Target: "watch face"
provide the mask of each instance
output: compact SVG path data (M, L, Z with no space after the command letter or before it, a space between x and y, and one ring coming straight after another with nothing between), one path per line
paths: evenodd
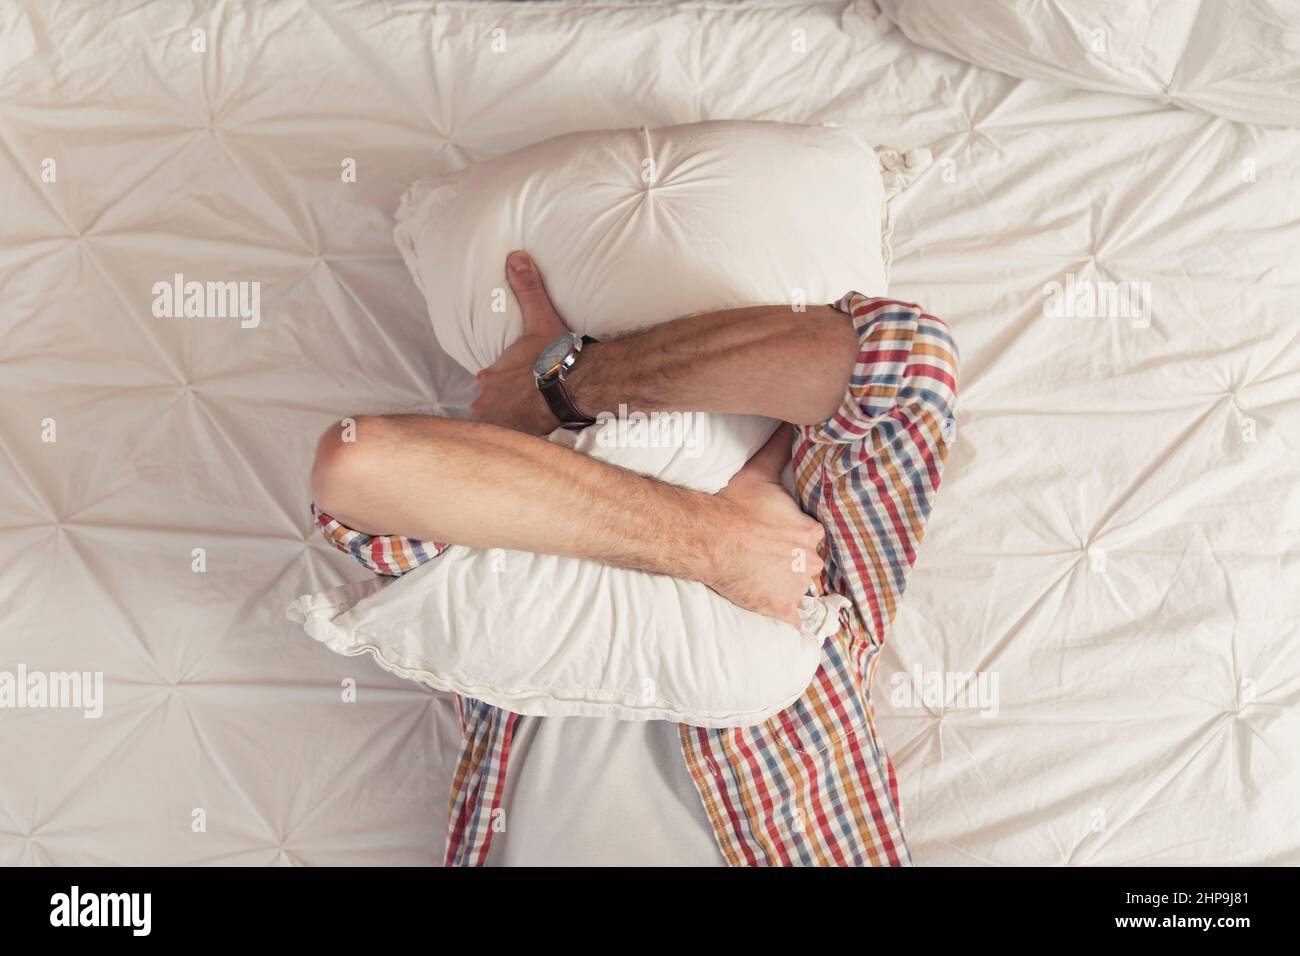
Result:
M551 342L542 352L535 363L534 372L536 376L541 377L553 372L559 366L574 347L573 335L564 335Z

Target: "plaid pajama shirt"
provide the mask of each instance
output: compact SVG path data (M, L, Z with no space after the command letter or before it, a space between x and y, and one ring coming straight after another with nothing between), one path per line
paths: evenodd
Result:
M710 730L680 725L681 750L727 862L732 865L908 865L911 861L903 833L895 774L875 724L870 689L881 647L906 584L941 477L956 394L958 353L947 326L915 305L849 293L830 306L852 316L861 347L841 408L825 423L799 428L792 447L795 483L802 508L826 527L825 563L815 593L841 593L852 602L841 614L841 627L823 646L820 668L801 700L759 726ZM471 699L458 699L463 742L450 801L445 865L485 864L500 813L514 731L525 718ZM328 540L378 574L398 575L440 554L446 545L390 535L369 536L350 530L312 505L312 512Z

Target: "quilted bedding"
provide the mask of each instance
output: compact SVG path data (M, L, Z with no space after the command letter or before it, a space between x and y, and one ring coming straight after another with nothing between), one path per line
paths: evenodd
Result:
M913 856L919 864L1300 863L1300 607L1300 207L1300 130L1244 123L1140 96L1015 78L917 45L868 4L383 4L307 2L185 4L58 0L0 5L0 742L0 863L430 863L439 859L457 726L447 699L313 643L280 615L292 597L358 579L363 573L311 533L306 475L316 434L347 412L463 408L471 382L439 351L391 236L393 210L411 180L571 130L729 118L844 124L874 142L930 148L936 162L896 209L892 290L949 321L964 353L959 428L937 507L875 686L883 733L897 767ZM16 693L59 674L87 675L81 700Z

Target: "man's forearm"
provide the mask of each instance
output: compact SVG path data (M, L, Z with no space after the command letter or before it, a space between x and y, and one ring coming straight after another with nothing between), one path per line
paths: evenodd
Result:
M811 306L804 312L794 312L788 305L750 307L690 316L628 336L589 345L566 383L578 407L589 414L615 410L620 403L641 411L690 411L762 415L798 424L816 424L837 412L857 356L858 342L850 317L827 306Z
M822 569L817 550L824 534L819 524L801 512L777 481L790 452L789 432L780 429L720 493L708 495L672 486L613 466L533 436L491 424L414 415L356 418L354 434L336 425L321 438L312 475L312 493L318 506L348 527L368 534L391 534L479 548L504 548L584 558L607 564L702 582L740 606L799 625L797 606L811 575Z
M708 573L726 536L727 506L724 501L640 476L541 439L494 425L415 415L356 418L354 441L347 441L339 427L331 428L320 441L311 487L317 505L351 528L369 534L400 533L410 537L482 548L506 548L589 558L607 564L713 583Z

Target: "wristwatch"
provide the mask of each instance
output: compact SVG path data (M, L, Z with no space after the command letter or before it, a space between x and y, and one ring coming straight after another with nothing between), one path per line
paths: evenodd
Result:
M584 345L594 342L593 338L570 332L566 332L550 342L542 351L534 365L534 374L537 387L562 427L572 430L579 430L595 423L596 419L579 412L564 384L564 375L574 367Z

